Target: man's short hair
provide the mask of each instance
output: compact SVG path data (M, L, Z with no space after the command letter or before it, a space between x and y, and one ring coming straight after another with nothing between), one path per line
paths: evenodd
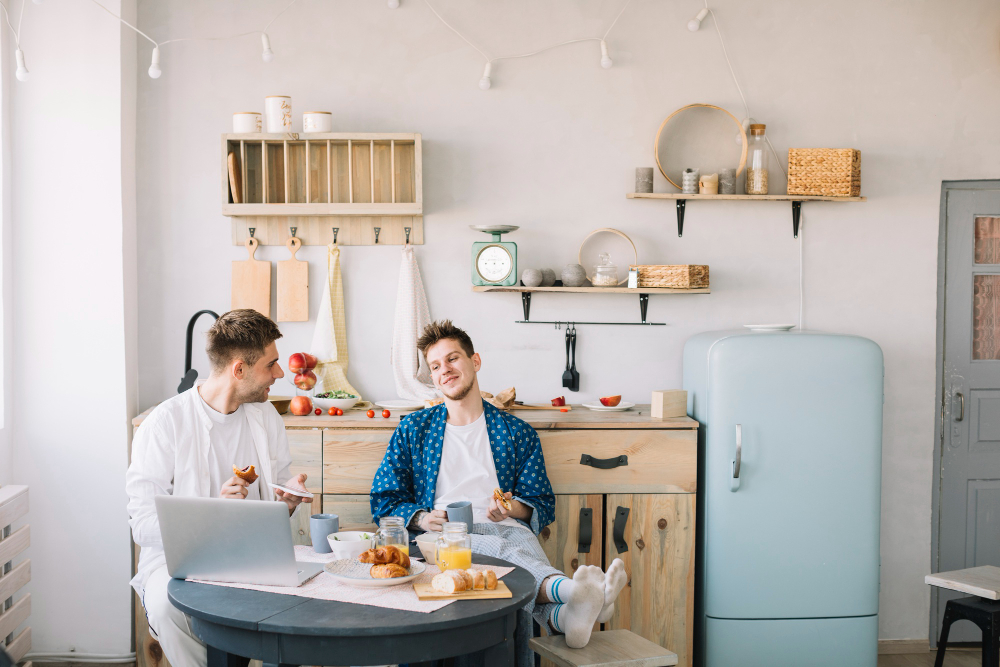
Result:
M272 320L253 309L236 309L228 312L219 317L208 331L206 351L214 370L221 370L238 358L251 367L263 356L266 346L283 336L277 326Z
M426 357L426 350L442 340L448 339L456 340L470 359L475 353L474 347L471 339L465 331L457 327L449 320L434 321L425 327L417 341L418 350Z

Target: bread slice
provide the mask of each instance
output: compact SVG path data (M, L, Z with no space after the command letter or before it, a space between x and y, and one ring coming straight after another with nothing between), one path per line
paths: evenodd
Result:
M486 590L495 590L498 584L498 580L496 575L494 571L490 570L484 571L485 585Z
M466 572L473 580L472 590L484 590L486 585L483 572L473 569L466 570Z
M468 590L465 577L460 574L458 570L448 570L433 577L431 583L433 589L442 593L452 595L450 594L460 593Z

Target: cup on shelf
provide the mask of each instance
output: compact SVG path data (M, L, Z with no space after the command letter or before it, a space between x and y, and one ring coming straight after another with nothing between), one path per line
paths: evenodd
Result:
M238 134L249 133L262 133L262 114L259 112L237 112L233 114L233 132Z
M265 98L265 105L266 127L268 133L288 133L292 132L292 109L290 96L269 96Z
M303 133L332 132L333 125L331 112L321 111L311 111L303 113L302 123Z

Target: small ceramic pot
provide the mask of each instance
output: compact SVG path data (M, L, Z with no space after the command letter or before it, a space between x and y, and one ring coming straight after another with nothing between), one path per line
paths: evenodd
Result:
M682 174L682 192L685 194L697 194L699 189L699 180L700 170L688 168Z
M584 267L578 264L569 264L562 270L561 277L564 286L569 287L576 287L583 286L587 281L587 276Z
M551 269L546 268L541 270L543 278L541 285L543 287L550 287L554 285L557 279L555 272Z
M238 134L249 133L262 133L262 115L258 112L237 112L233 114L233 132Z
M291 97L287 96L269 96L265 98L265 105L266 127L268 133L288 133L292 132L292 116Z
M634 192L639 193L653 193L653 170L652 166L647 168L636 168L635 183L635 188Z
M541 285L543 280L543 276L541 271L537 269L525 269L521 275L521 283L526 287L536 287Z
M333 125L332 122L332 113L320 111L318 112L307 112L303 113L303 133L332 132Z
M732 168L719 170L718 194L736 194L736 169Z

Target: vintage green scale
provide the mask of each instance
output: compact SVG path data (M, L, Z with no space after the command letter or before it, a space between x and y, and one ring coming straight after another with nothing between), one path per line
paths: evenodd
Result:
M492 241L474 242L472 246L472 284L479 286L516 286L519 281L517 267L517 248L515 243L501 240L502 234L512 232L520 228L512 225L470 225L471 229L492 235Z

